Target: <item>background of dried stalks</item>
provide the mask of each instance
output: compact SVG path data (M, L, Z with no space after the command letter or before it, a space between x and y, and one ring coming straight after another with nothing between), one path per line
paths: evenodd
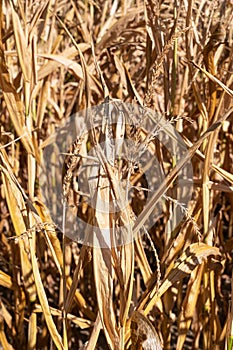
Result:
M96 349L137 348L129 334L129 321L134 307L142 310L151 321L163 341L164 349L219 349L232 348L232 309L231 305L233 226L232 98L232 22L233 4L231 0L129 1L64 1L60 0L36 1L0 1L0 98L1 102L0 149L0 207L0 342L4 349L85 349ZM117 274L105 272L104 259L91 250L67 239L54 229L41 198L37 181L44 143L59 125L72 114L87 106L102 103L104 98L103 86L95 66L91 44L111 98L118 98L125 102L138 101L164 116L168 120L172 120L188 147L195 146L192 153L194 192L186 217L175 231L168 233L169 212L176 203L169 200L165 202L162 214L149 232L160 261L161 282L158 290L158 268L150 240L146 236L131 248L131 260L123 261L128 248L122 248L118 267L123 277L123 281ZM168 174L172 167L172 161L157 145L156 153ZM219 119L221 124L210 129L206 141L200 136ZM113 255L112 251L109 257L113 269ZM120 323L125 335L120 337ZM93 276L93 260L95 265L95 283ZM136 198L135 208L141 204ZM121 338L121 345L116 345ZM114 288L106 287L114 284Z

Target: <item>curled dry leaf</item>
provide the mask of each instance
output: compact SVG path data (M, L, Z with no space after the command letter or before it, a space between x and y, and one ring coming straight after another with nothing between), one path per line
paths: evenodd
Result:
M160 342L159 337L154 327L150 321L144 316L143 312L138 311L134 311L134 312L131 318L131 334L132 350L162 350L162 347Z
M195 243L188 247L185 251L181 256L176 262L173 267L164 278L158 290L156 285L153 285L150 289L145 292L138 309L144 309L146 314L149 313L152 308L155 304L168 289L177 282L190 275L190 274L196 267L202 263L205 258L212 255L216 255L221 256L219 248L210 246L204 243Z

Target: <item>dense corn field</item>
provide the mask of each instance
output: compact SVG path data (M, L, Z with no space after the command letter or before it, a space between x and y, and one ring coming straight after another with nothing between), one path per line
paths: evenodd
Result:
M217 350L233 348L233 281L232 277L233 225L233 25L233 4L231 0L100 1L24 0L2 0L0 4L0 217L0 349L127 349L135 350L184 349ZM91 124L78 136L71 117L76 116L79 132L86 121ZM60 137L65 142L62 151L56 149ZM64 201L69 215L63 215ZM108 241L100 244L100 236ZM98 210L104 202L105 211ZM173 143L167 146L170 135Z

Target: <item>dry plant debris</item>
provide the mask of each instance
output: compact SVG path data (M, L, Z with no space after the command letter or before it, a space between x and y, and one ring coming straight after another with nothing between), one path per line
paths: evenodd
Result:
M2 349L147 349L233 349L232 251L233 247L233 127L232 121L233 71L233 4L232 0L78 1L45 0L39 1L2 0L0 4L0 96L1 103L0 144L0 342ZM109 99L150 108L176 129L188 150L181 160L171 156L153 134L143 129L138 119L136 129L121 123L121 130L106 124L101 132L95 129L68 149L63 169L64 195L76 208L80 217L87 223L106 224L119 229L129 222L133 222L131 234L144 233L128 244L100 249L81 244L64 235L52 220L42 196L39 180L39 173L43 163L44 150L57 130L75 113L100 104ZM91 143L99 149L98 158L102 165L98 177L99 199L120 199L116 182L119 178L133 189L130 204L116 217L109 212L102 216L87 205L83 194L75 190L76 173L81 163L79 155L87 156ZM118 160L117 165L106 160L98 147L102 137L111 142L114 135L121 139L123 134L140 146L145 144L149 153L158 160L164 177L156 190L147 201L149 190L144 170L129 161ZM193 193L187 207L177 200L174 186L178 173L191 158L193 172ZM149 214L153 216L155 204L161 200L160 214L149 229L145 227ZM183 220L177 226L169 214L176 210L183 213Z

